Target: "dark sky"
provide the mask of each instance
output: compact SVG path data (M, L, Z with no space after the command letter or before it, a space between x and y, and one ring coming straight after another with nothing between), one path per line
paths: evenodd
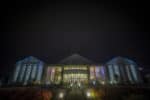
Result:
M150 50L149 41L150 43L149 34L149 11L148 2L144 1L140 2L128 0L122 1L123 2L105 0L105 2L90 2L86 1L82 2L73 1L69 2L54 2L34 1L26 0L23 2L19 0L17 1L6 1L2 3L1 14L2 18L1 41L1 50L0 54L1 60L1 69L0 73L6 73L8 68L10 71L13 67L16 61L30 55L32 55L48 63L56 63L65 57L69 56L73 53L78 53L92 60L100 63L104 63L109 60L113 57L118 56L122 56L130 58L136 61L141 67L149 68L149 62Z

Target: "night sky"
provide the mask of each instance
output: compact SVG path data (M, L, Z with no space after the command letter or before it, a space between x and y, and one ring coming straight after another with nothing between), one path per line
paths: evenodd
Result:
M127 57L135 61L142 67L146 68L146 69L150 68L149 59L150 54L149 35L149 12L148 1L136 2L138 1L125 0L124 2L112 1L105 0L105 2L87 2L89 1L80 2L74 1L76 2L54 2L34 1L26 0L23 2L19 0L17 1L6 1L2 3L1 14L2 25L0 41L1 41L0 58L1 62L0 69L1 67L0 74L9 73L13 69L15 62L26 57L31 55L36 57L50 64L54 64L58 62L64 58L74 53L78 53L82 56L84 56L96 62L104 63L116 56L120 56Z

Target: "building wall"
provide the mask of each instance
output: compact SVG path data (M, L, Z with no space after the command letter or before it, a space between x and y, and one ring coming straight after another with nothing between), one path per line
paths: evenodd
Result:
M128 64L127 65L123 64L122 65L118 64L110 64L106 66L108 70L109 76L108 75L109 79L109 83L112 84L120 83L127 84L132 84L139 83L141 79L140 78L138 74L137 66L136 65Z
M33 83L38 84L59 84L63 81L68 81L76 78L82 80L82 77L84 80L84 78L90 82L95 80L102 84L108 83L109 84L118 84L116 83L131 84L140 83L141 81L140 74L138 70L138 66L132 63L126 64L119 64L115 63L103 65L65 65L57 66L55 65L45 66L43 62L33 57L28 57L24 59L17 62L15 68L11 81L13 83L17 83L25 85Z
M62 66L47 66L47 68L45 69L47 69L45 73L45 84L60 84L60 83L62 79L62 73L61 75L62 71Z
M25 59L24 59L16 63L16 64L12 80L13 83L19 83L25 85L30 84L28 83L36 82L40 84L42 77L43 72L44 64L43 62L30 57Z

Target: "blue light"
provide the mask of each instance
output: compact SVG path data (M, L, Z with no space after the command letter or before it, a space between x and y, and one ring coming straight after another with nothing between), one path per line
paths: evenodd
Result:
M33 67L31 75L31 80L34 80L36 76L36 72L37 68L36 64L34 64Z
M119 79L120 78L120 74L119 67L118 65L114 65L114 69L116 76L117 74Z
M38 81L41 81L41 79L43 71L43 64L41 62L38 67L38 70L37 73L38 71L37 78L36 80Z
M31 63L28 67L27 65L27 70L25 76L26 74L25 78L24 83L26 85L29 79L32 68L32 67Z
M26 64L24 64L22 69L21 70L21 74L19 78L19 82L23 82L23 78L25 74L26 66L27 68Z
M99 78L100 76L100 67L96 66L95 69L96 78Z
M19 74L21 67L19 62L16 66L15 73L14 72L13 82L16 82L19 75Z
M102 75L105 76L105 71L104 66L100 67L101 69L100 70Z
M134 82L133 81L131 77L131 74L129 69L129 65L127 65L126 68L128 77L130 82Z
M113 83L114 79L113 68L112 70L112 65L108 65L109 72L110 78L110 82Z
M100 69L101 78L104 80L105 78L105 71L104 66L101 66Z
M136 69L134 65L130 65L130 66L132 73L133 76L136 82L138 81Z

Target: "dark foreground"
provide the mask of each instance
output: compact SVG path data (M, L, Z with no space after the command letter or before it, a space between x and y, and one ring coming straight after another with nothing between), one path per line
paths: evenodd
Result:
M78 88L64 89L66 88L50 88L32 87L14 87L0 88L0 100L150 100L150 88L146 87L142 87L126 86L105 86L101 87L94 87L96 88L91 87L82 89Z

